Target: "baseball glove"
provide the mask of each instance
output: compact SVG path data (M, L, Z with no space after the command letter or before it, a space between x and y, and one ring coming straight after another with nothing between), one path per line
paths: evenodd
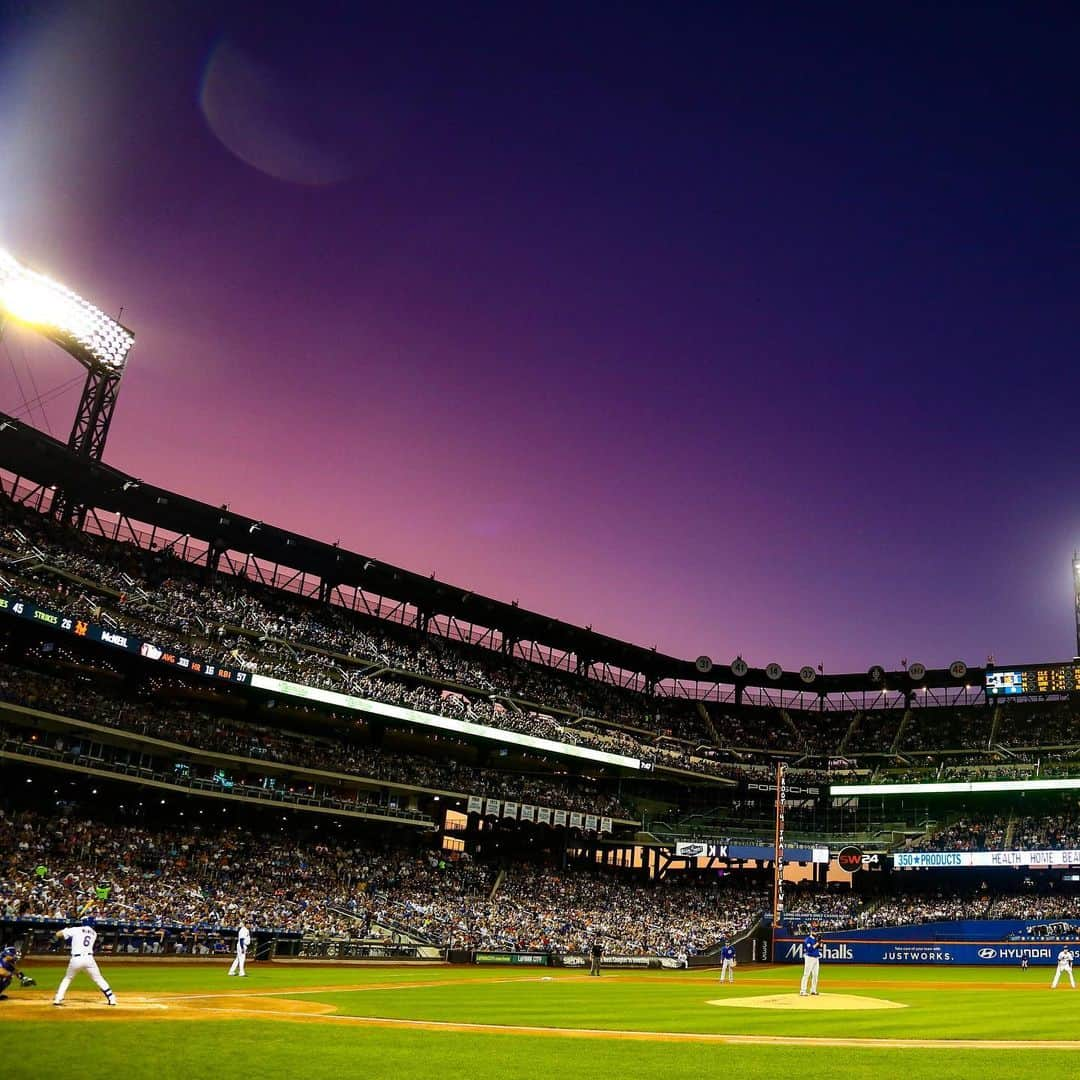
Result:
M24 987L33 987L37 985L36 981L33 977L25 976L20 976L20 984Z

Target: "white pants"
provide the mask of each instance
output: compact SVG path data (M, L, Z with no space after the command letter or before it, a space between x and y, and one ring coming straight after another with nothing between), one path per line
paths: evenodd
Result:
M72 957L54 998L54 1002L62 1002L73 979L80 971L85 971L110 1001L114 998L113 993L101 974L95 959L92 955Z
M809 989L811 993L817 993L818 980L819 974L819 957L814 957L804 956L804 971L801 982L800 989L800 993L806 993L809 985Z
M245 970L246 950L242 950L238 949L234 960L229 970L229 975L234 975L245 976Z
M1071 966L1059 963L1056 970L1051 986L1052 989L1057 987L1060 978L1063 972L1068 975L1069 981L1073 988L1076 986L1073 975Z
M722 963L720 978L721 982L725 981L725 976L727 977L727 981L734 982L734 961L726 958Z

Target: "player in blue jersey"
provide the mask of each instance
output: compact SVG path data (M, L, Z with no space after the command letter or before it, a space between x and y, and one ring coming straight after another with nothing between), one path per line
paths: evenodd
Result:
M736 965L736 951L733 945L725 938L720 954L722 963L721 968L720 981L722 984L725 980L734 983L734 969Z
M17 978L22 986L35 986L35 981L23 973L17 966L20 955L14 946L9 946L0 951L0 1000L6 1000L6 991L13 978Z
M806 937L803 944L804 968L800 989L800 996L807 996L808 992L812 996L817 996L821 948L820 942L812 929Z

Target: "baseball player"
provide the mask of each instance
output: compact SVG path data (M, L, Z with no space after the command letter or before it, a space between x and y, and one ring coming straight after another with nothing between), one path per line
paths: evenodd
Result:
M6 1000L7 996L4 992L11 983L12 978L17 978L22 986L29 987L36 985L35 980L25 975L17 966L20 955L15 946L9 946L0 951L0 1000Z
M725 939L720 953L722 962L720 977L720 982L723 983L726 976L726 981L734 983L734 969L736 965L736 951L733 945L729 941Z
M818 992L817 988L818 982L821 950L819 940L811 929L803 942L804 964L804 970L801 981L800 996L807 996L808 989L811 996L817 996Z
M1067 945L1060 950L1057 960L1057 968L1051 985L1051 989L1056 989L1061 976L1063 972L1067 975L1072 988L1076 988L1072 970L1073 953Z
M590 976L601 976L601 964L603 952L603 946L601 938L597 937L592 944L590 952L591 959L590 972Z
M86 916L80 925L68 927L56 933L55 937L70 943L71 957L65 974L58 988L53 1002L53 1006L61 1006L67 991L75 975L82 971L86 971L92 980L103 993L109 1006L115 1006L117 1002L115 995L101 974L93 954L94 946L97 936L94 916Z
M228 976L246 977L245 967L246 953L250 943L250 932L242 921L238 930L236 945L236 954L233 962L228 972Z

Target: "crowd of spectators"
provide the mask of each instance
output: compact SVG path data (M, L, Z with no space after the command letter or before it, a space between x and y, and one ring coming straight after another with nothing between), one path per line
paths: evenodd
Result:
M1007 747L1024 746L1080 746L1080 725L1068 701L1019 704L1011 704L1003 707L996 740Z
M835 755L852 723L853 714L847 712L815 711L788 712L801 738L800 746L807 754L823 757Z
M322 604L239 577L218 573L209 588L194 567L170 553L148 551L88 534L62 531L38 515L4 503L0 505L0 544L13 554L0 562L12 568L49 566L112 590L132 613L149 613L151 623L189 634L225 633L228 643L247 648L282 646L307 646L352 659L564 710L572 715L652 724L657 705L641 694L592 679L585 679L433 634L417 635L393 624L359 616L338 605ZM692 703L679 703L676 713L664 713L663 725L690 729L699 742L703 736ZM248 636L227 638L236 629L248 631Z
M0 664L0 699L184 745L262 761L271 761L469 795L475 794L607 816L625 817L628 812L615 793L584 777L530 776L460 763L446 752L455 744L444 738L431 747L436 757L417 752L407 754L365 744L347 733L362 734L364 723L349 720L345 733L320 735L267 726L196 708L158 696L132 699L109 693L86 678L62 677ZM68 750L77 745L68 737Z
M1050 920L1071 919L1080 919L1080 894L1059 893L1051 894L1026 891L1021 893L994 896L989 909L989 917L997 919L1020 919L1040 923ZM1075 938L1080 935L1080 927L1070 926L1041 926L1031 928L1032 932L1024 936L1033 937Z
M1072 810L1050 814L1009 818L1000 814L969 815L955 821L930 829L922 836L908 844L908 850L965 851L1021 850L1026 851L1080 849L1080 817Z
M865 928L922 924L929 922L989 918L991 898L988 891L948 891L942 890L928 894L915 893L888 897L870 905L849 922L850 927Z
M677 699L657 699L485 651L481 659L465 654L480 650L430 634L420 635L368 619L362 627L358 616L340 607L320 604L237 577L218 575L211 588L193 577L193 568L177 559L160 557L164 565L148 577L141 566L148 554L83 534L60 541L44 523L19 514L0 534L0 544L10 552L0 563L18 577L18 590L28 598L83 618L110 621L115 630L150 637L158 644L222 666L237 667L389 703L559 741L618 752L662 766L709 773L721 772L708 750L709 736L694 703ZM39 573L45 567L80 577L79 583Z
M899 750L937 749L949 747L977 749L986 749L990 742L993 718L992 708L972 705L961 708L919 708L910 711L901 736Z
M750 926L767 907L768 889L762 884L737 884L728 879L714 878L703 880L675 873L660 881L650 882L607 871L520 865L512 868L490 900L456 912L441 906L429 915L444 937L466 947L481 949L537 949L568 953L582 953L599 937L607 953L626 955L650 954L676 958L693 955Z
M253 772L227 771L214 764L179 760L163 751L155 753L96 741L81 733L70 736L59 734L47 738L22 726L0 724L0 746L6 751L43 761L63 762L119 777L134 777L141 781L182 788L192 792L222 794L298 807L310 807L369 815L422 825L434 831L438 824L428 812L406 804L408 800L387 788L350 788L332 781L318 782L292 776L285 780Z
M1016 820L1013 824L1012 847L1019 850L1074 850L1080 848L1080 818L1074 813L1069 812L1036 817L1025 816Z
M967 817L932 829L908 845L911 851L987 851L1004 849L1008 828L1008 819L999 815L988 815L984 817Z
M0 888L4 918L70 919L88 907L107 920L177 927L237 926L244 919L255 928L288 932L355 932L354 920L335 911L346 910L362 885L356 851L330 843L302 843L282 835L257 835L244 830L193 826L162 829L133 824L108 824L77 815L48 818L26 812L11 816L0 811ZM420 855L402 856L402 866L413 866Z
M0 571L19 594L79 617L93 619L220 665L236 667L507 730L624 754L654 765L722 777L736 776L730 752L801 754L821 759L836 755L897 753L926 754L949 748L986 754L991 742L1009 747L1068 745L1078 728L1067 702L955 708L922 707L861 712L805 711L697 702L642 693L432 633L424 633L227 573L211 574L176 556L175 548L150 550L59 527L33 512L0 499ZM1071 766L1061 761L1054 772L1069 772Z
M1017 919L1036 922L1058 919L1080 919L1080 894L1039 892L1029 888L1014 892L1001 893L983 882L972 889L950 891L942 889L932 892L893 896L871 903L848 925L860 928L920 924L939 921L994 919ZM1078 935L1077 927L1060 926L1051 928L1041 927L1030 936L1074 937Z
M863 753L887 753L892 749L904 718L904 712L898 708L885 710L861 712L853 718L854 722L844 748L847 755L856 755Z
M496 867L479 864L464 854L356 846L205 826L155 829L139 824L106 824L73 815L47 818L30 813L0 816L0 913L5 919L68 919L89 905L102 920L185 929L236 926L244 919L254 930L364 938L376 928L413 933L418 938L445 947L541 949L569 953L583 952L599 936L610 954L684 956L706 948L755 922L767 903L767 889L714 878L703 881L687 876L658 881L574 864L559 868L514 863L500 875Z

